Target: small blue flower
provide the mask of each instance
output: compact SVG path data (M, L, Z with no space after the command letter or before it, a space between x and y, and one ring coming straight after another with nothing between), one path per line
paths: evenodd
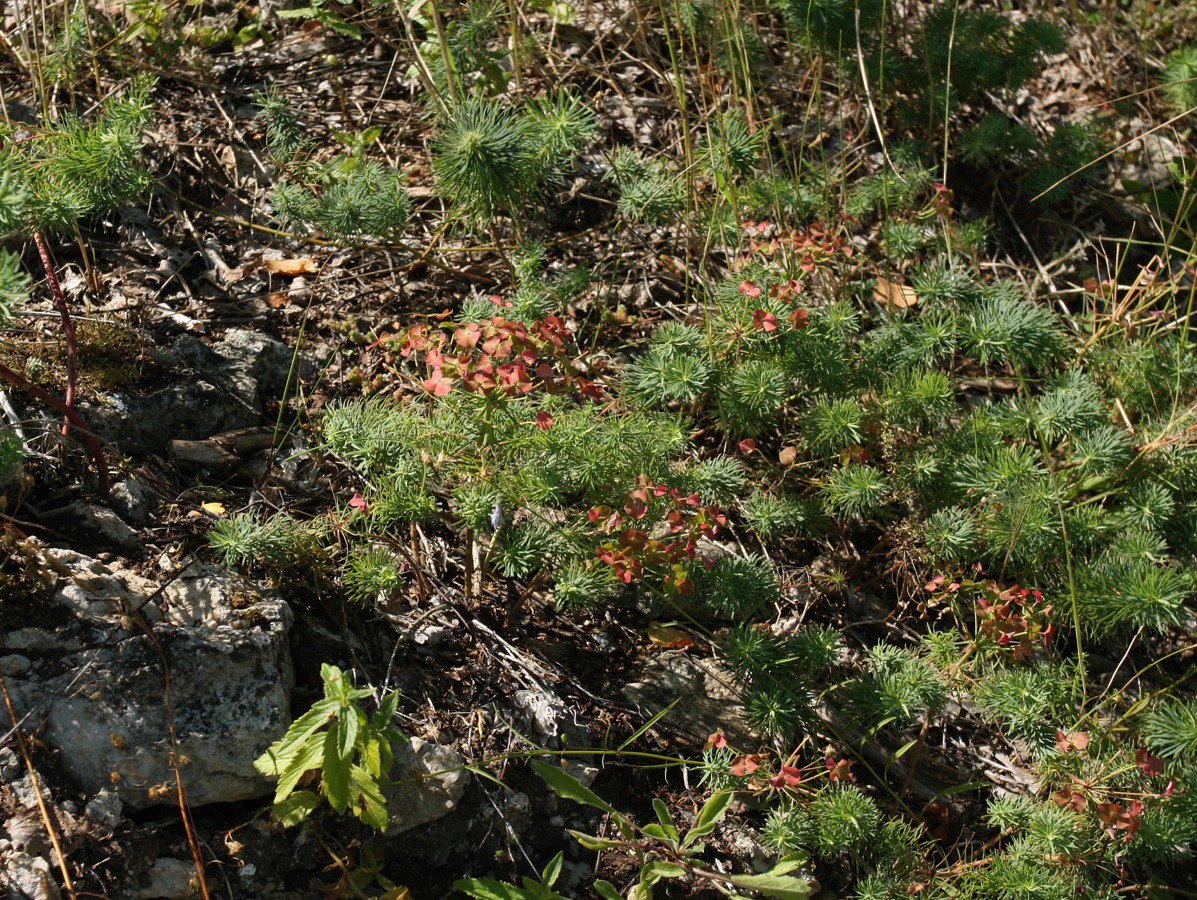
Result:
M501 528L504 523L504 515L501 503L497 501L494 508L491 518L492 529L497 532Z

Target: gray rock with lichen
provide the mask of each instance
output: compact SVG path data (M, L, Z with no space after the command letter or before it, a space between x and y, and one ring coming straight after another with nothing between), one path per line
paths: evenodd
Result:
M293 613L278 595L236 575L195 565L164 585L103 565L74 552L47 550L47 558L59 575L53 601L74 615L54 636L58 652L26 652L33 662L26 676L9 681L20 710L46 722L41 738L60 753L61 766L87 795L114 790L124 806L135 809L158 803L176 803L175 776L170 765L172 722L176 751L189 802L194 806L270 795L272 783L253 770L252 761L289 726L293 672L287 643ZM168 696L163 657L169 665L173 721L167 711Z

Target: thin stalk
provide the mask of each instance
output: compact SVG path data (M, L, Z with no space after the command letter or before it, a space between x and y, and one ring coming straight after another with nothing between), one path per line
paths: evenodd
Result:
M0 377L19 389L59 412L72 424L77 428L96 466L99 483L99 490L106 495L109 491L110 484L103 450L97 439L74 409L66 405L63 401L3 363L0 363Z
M67 353L67 380L65 402L66 407L73 410L77 380L77 347L74 326L66 300L57 277L51 257L43 235L40 231L33 231L33 238L46 273L52 296L59 311L62 322ZM63 422L62 436L70 436L70 418Z
M447 38L441 17L437 0L432 0L429 4L432 14L437 36L440 51L445 69L445 76L451 101L456 106L459 100L459 96L453 70L453 60L449 50Z
M516 92L522 94L524 90L524 82L523 78L519 31L519 7L515 0L508 0L508 14L510 18L510 45L513 74Z
M415 36L410 18L404 10L402 0L395 0L395 6L398 16L404 27L405 32L419 78L430 97L441 112L448 111L448 105L437 88L433 77L426 61L420 51L420 46Z
M160 660L163 669L165 710L170 749L168 760L175 779L177 801L187 841L194 863L199 891L203 900L211 900L206 881L204 856L186 798L185 786L181 771L181 766L175 722L171 668L164 648L148 620L137 610L131 610L132 616L150 641Z
M97 47L95 35L92 25L92 14L90 6L87 0L81 0L84 16L84 21L89 44L91 68L97 97L104 96L98 60L99 56L99 48Z
M1076 679L1079 683L1082 707L1087 703L1087 672L1083 646L1081 614L1073 560L1064 507L1064 499L1060 487L1058 473L1051 465L1051 454L1041 433L1038 435L1041 455L1048 472L1061 527L1065 569L1076 645L1077 665ZM1030 402L1030 398L1026 382L1020 375L1018 379L1022 385L1025 399Z
M465 551L463 563L464 567L463 578L463 598L467 604L472 600L473 594L474 570L475 536L472 528L467 527L465 534Z

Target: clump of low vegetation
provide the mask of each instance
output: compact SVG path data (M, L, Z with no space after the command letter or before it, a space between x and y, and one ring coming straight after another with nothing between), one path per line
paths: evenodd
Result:
M1193 160L1182 155L1143 179L1110 176L1144 130L1128 109L1177 130L1191 125L1195 46L1180 16L1128 50L1154 70L1110 74L1098 103L1059 116L1031 108L1057 65L1091 51L1103 32L1130 33L1135 13L1110 9L1107 22L1065 23L1052 8L1013 12L820 0L622 9L628 39L615 56L576 65L556 49L592 13L562 2L507 9L476 0L458 9L377 10L315 3L282 13L360 53L367 37L399 50L419 139L392 153L397 125L353 113L342 93L338 127L323 135L298 93L274 88L254 96L260 167L273 184L256 226L292 248L334 246L403 282L449 284L436 308L399 307L353 325L320 410L292 404L334 492L292 507L277 486L204 525L207 554L274 582L349 630L408 616L410 596L499 623L619 621L630 634L672 623L664 651L710 654L740 695L746 735L715 728L705 746L669 751L697 798L692 810L655 797L647 825L565 772L566 758L532 766L558 797L604 812L611 828L571 835L584 849L635 860L627 883L587 883L605 900L647 900L663 882L782 897L937 898L1165 896L1197 889L1187 873L1197 841L1197 703L1187 686L1197 590L1197 357L1193 356ZM66 114L28 140L9 127L0 157L0 225L6 233L85 237L101 217L154 185L141 159L153 84L140 78L91 124ZM400 697L326 664L321 698L255 764L278 783L273 813L286 826L346 813L382 833ZM478 897L561 897L564 852L459 874L457 888ZM90 31L196 54L261 39L260 20L200 40L163 10ZM738 871L718 839L736 796L754 799L736 815L769 859L759 872ZM0 325L10 325L32 288L26 259L0 250ZM25 476L26 446L0 433L0 494ZM60 90L80 90L90 74L58 51L46 73ZM487 774L545 752L515 738L503 759L469 761ZM38 399L74 389L71 379L9 378ZM99 326L81 334L134 362L134 346ZM63 17L60 40L83 50L87 11ZM322 62L337 85L344 59L330 52ZM625 744L594 754L634 764ZM67 333L70 360L91 345Z

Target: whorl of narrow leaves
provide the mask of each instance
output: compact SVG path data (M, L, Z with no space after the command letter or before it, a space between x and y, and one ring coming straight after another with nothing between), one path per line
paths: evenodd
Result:
M627 147L619 147L613 155L608 180L614 181L619 191L618 210L622 218L651 225L663 224L672 221L685 209L687 201L687 189L680 175L661 160L646 160L639 152Z
M257 96L255 100L261 107L259 117L265 121L267 128L267 147L272 157L281 162L289 162L311 146L311 141L293 106L273 85L264 93Z
M348 242L365 236L392 238L403 232L411 213L412 205L401 172L364 157L366 146L378 137L381 130L377 127L355 135L338 135L342 142L350 145L351 152L322 163L314 163L304 158L311 145L303 126L288 101L274 89L256 98L262 108L258 116L267 124L267 145L271 155L284 171L272 191L271 202L275 216L283 227L298 230L318 229L329 239Z
M712 126L699 142L699 155L709 172L718 177L727 177L731 175L748 176L758 167L764 147L762 133L752 130L743 116L729 114Z
M853 53L857 43L858 21L860 40L870 45L878 34L877 23L882 7L880 0L783 0L771 0L771 5L780 11L787 25L805 42L816 48L843 53Z
M363 553L355 553L347 562L343 578L347 596L351 601L363 604L389 599L406 583L406 578L401 570L399 561L390 550L383 547L375 547Z
M439 190L454 203L460 214L474 221L487 221L503 213L513 213L553 183L567 167L573 157L598 129L594 114L579 99L565 91L534 101L522 111L489 98L465 98L443 113L433 144L433 166Z
M477 219L489 219L502 212L516 208L535 188L538 169L536 149L532 142L528 122L515 110L499 102L478 98L466 98L445 115L433 143L434 165L439 190L457 205L463 214Z
M150 177L141 160L141 134L154 118L150 95L156 81L150 78L138 78L126 93L109 101L98 119L89 125L76 116L65 115L51 126L19 142L6 143L0 153L0 178L10 178L5 198L0 198L0 225L7 231L16 230L13 215L18 198L23 205L24 226L57 231L72 230L80 221L107 212L143 194L150 186Z
M275 515L263 520L253 514L237 513L219 519L208 533L209 545L223 564L230 566L262 566L275 572L299 562L310 562L318 552L317 543L323 522L301 523L286 515Z
M1161 78L1163 93L1174 110L1179 113L1190 112L1197 108L1197 45L1189 44L1178 49L1166 58L1164 72Z
M537 177L543 182L560 177L568 169L573 157L598 131L598 120L593 110L577 95L565 90L530 101L526 109L530 129L538 146Z
M1148 748L1158 755L1190 766L1197 762L1197 701L1168 700L1147 713L1144 725L1144 733Z
M760 434L774 423L790 391L790 379L779 365L771 361L762 359L748 361L734 369L730 378L725 381L720 391L720 406L732 434L754 436Z

